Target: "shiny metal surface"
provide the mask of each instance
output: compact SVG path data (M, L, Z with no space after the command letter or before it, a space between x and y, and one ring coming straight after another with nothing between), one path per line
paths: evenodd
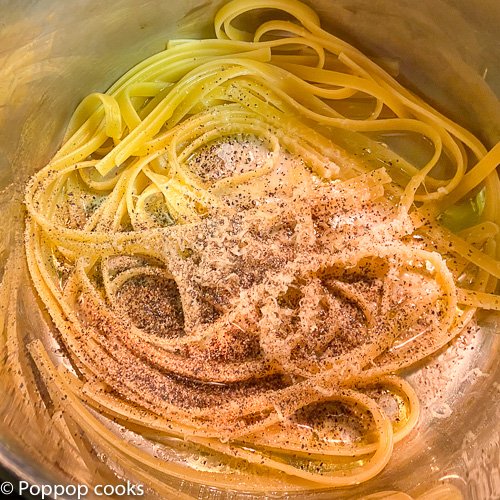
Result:
M5 244L20 221L18 200L22 197L22 187L31 173L43 166L56 150L70 115L79 101L90 92L103 91L130 67L147 56L163 48L167 39L174 37L197 37L210 34L209 20L220 2L145 0L73 0L65 3L55 0L0 0L0 208L3 215L1 241ZM325 25L374 56L395 58L400 64L400 79L453 118L474 131L490 146L500 139L500 41L498 33L500 6L499 0L346 0L315 0L310 2L320 13ZM500 415L499 318L491 315L481 318L482 329L461 339L427 366L407 374L422 395L423 411L417 434L397 447L389 466L380 476L361 486L334 493L316 493L307 498L358 498L362 495L388 489L419 495L445 479L460 489L466 499L484 500L500 498ZM26 445L31 435L25 423L5 413L12 395L0 387L0 463L16 474L34 483L78 482L79 477L70 477L52 460L36 459ZM219 498L218 492L184 483L180 488L207 498ZM50 448L50 442L31 443L32 447ZM26 329L37 326L26 322Z

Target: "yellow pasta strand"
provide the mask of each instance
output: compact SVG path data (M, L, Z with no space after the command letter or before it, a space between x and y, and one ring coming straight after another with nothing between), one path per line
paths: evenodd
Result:
M121 466L166 496L173 491L163 480L169 476L220 486L261 492L349 486L371 479L388 464L395 444L412 432L418 422L419 402L411 386L394 373L428 358L471 323L476 308L500 311L500 300L495 291L500 272L498 257L500 214L498 210L500 143L488 151L476 137L426 104L360 51L321 28L318 15L297 0L231 0L214 17L214 40L170 40L166 49L133 67L105 93L90 94L75 110L59 152L28 183L25 199L27 216L24 246L31 280L50 315L78 375L53 365L41 341L30 345L31 355L68 428L81 429ZM267 480L234 483L232 473L198 471L154 457L112 433L89 407L161 446L176 440L219 458L224 470L268 470ZM330 408L356 422L361 430L359 440L314 440L299 420L312 411L317 420ZM360 318L359 342L347 353L334 353L335 331L317 328L323 316L342 299L343 310L355 307ZM442 213L469 199L482 187L482 205L457 234L440 224ZM169 310L162 337L133 322L122 310L144 294L149 321L155 323L157 311ZM429 145L417 166L383 142L393 132ZM139 288L158 280L179 293L179 302L155 303L153 293ZM264 22L251 33L238 28L259 9L274 9L287 15ZM203 271L214 273L218 291L212 303L210 294L194 290L189 283ZM257 262L244 274L243 258L257 259L262 251L274 276L256 284ZM411 319L426 317L430 325L422 335L406 338ZM390 419L376 391L395 399L401 411L396 419ZM248 357L241 361L234 354L238 332L244 332ZM376 308L362 288L364 272L379 299ZM186 323L183 334L169 336L180 316ZM410 297L420 282L427 285L426 297ZM408 498L406 494L385 492L369 498ZM470 273L468 284L456 285L460 273ZM453 488L443 485L438 492L445 497ZM249 332L258 332L257 349ZM330 323L341 320L340 308ZM399 286L410 279L404 294Z

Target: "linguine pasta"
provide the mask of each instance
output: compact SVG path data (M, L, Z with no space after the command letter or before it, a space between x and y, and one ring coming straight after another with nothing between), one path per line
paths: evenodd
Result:
M68 429L79 428L114 462L157 490L164 474L222 487L264 491L281 489L278 482L236 483L231 472L192 469L157 458L113 433L97 415L106 417L164 446L176 440L220 457L221 463L243 463L255 471L267 470L295 489L350 486L371 479L388 464L395 444L413 431L420 407L413 388L397 373L424 360L451 341L470 324L477 308L499 310L498 208L500 145L488 150L476 137L432 108L352 46L322 29L315 11L295 0L234 0L221 7L214 20L215 39L170 41L166 49L133 67L104 94L92 93L75 110L61 147L49 164L33 176L26 191L27 216L24 248L30 276L71 364L56 366L41 340L28 346L53 405L61 411ZM384 140L394 134L426 144L423 164L413 164ZM261 8L269 15L250 32L242 30Z

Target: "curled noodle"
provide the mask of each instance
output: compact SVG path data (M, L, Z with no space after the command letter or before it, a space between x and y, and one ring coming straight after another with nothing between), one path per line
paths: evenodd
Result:
M29 347L51 397L70 424L80 427L120 464L159 488L162 474L234 489L230 474L198 471L153 457L109 431L93 410L161 445L175 437L219 456L274 471L298 488L350 486L371 479L388 464L395 444L410 433L418 421L419 403L413 388L395 373L427 358L455 337L470 323L476 307L500 310L495 288L500 275L497 254L499 212L491 208L498 190L499 145L488 152L476 137L445 117L403 87L355 48L322 29L316 13L296 0L251 1L233 0L221 8L214 19L216 40L172 40L166 49L132 68L104 94L91 94L76 110L61 148L47 166L33 176L26 193L25 251L31 279L56 328L74 370L54 366L40 340ZM482 221L462 235L453 234L440 224L440 214L483 183L487 192ZM432 154L418 167L363 134L396 132L423 137L432 147ZM235 21L259 8L280 10L288 16L264 22L252 33L242 32ZM374 169L343 145L369 146L388 159L387 169ZM363 100L366 117L350 116L336 104L353 99ZM453 167L447 178L434 173L444 159ZM469 287L457 284L464 270L470 271ZM247 483L242 488L266 491L267 485ZM231 143L233 147L231 161L220 160Z

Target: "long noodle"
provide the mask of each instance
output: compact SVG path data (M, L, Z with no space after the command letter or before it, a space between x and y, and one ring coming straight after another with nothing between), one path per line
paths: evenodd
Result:
M78 426L121 466L160 489L162 474L237 489L226 473L203 473L156 459L107 430L90 408L160 444L174 438L234 462L272 471L295 488L350 486L374 477L388 464L395 444L410 433L418 421L419 403L412 387L394 373L428 357L459 334L472 319L476 308L500 310L495 281L500 278L498 188L499 144L488 152L477 138L412 94L357 49L322 29L318 17L309 7L295 0L232 0L214 17L216 40L171 40L167 49L132 68L105 93L90 94L76 109L61 148L48 165L33 176L27 188L25 250L32 282L49 313L75 371L54 367L41 341L31 344L30 353L69 427ZM394 132L425 141L428 150L421 165L413 164L380 142ZM455 234L441 224L451 209L475 200L480 189L482 204ZM265 21L251 33L239 28L258 9L274 9L287 17ZM217 171L223 148L236 142L233 170ZM336 412L358 431L346 440L330 415ZM367 149L384 159L386 169L375 169L364 157ZM397 416L384 409L382 394L397 402ZM241 488L266 491L266 484L241 483Z

